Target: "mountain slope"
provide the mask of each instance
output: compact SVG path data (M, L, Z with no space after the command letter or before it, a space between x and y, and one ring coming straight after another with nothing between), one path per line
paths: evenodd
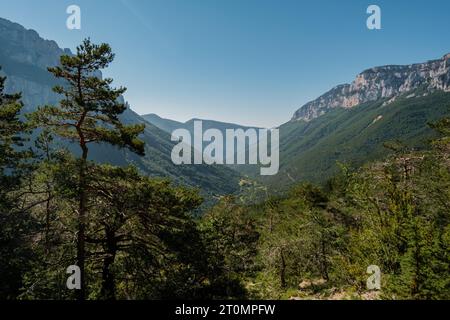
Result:
M280 127L280 169L277 176L259 178L275 190L285 190L291 185L304 181L322 183L339 171L337 162L344 162L357 167L368 161L381 158L390 152L383 144L396 139L411 148L423 148L426 144L426 140L432 137L434 133L427 124L450 113L450 54L446 54L443 58L413 65L376 67L365 71L358 75L352 83L335 87L315 100L308 103L295 112L291 121ZM241 172L258 178L258 168L251 166L236 168Z
M376 67L362 72L351 84L338 86L296 111L291 121L280 126L280 169L277 176L259 178L275 190L286 190L290 185L305 181L322 183L337 173L338 167L337 162L344 162L357 167L368 161L382 158L390 152L383 144L396 139L411 148L423 148L434 133L427 124L450 114L450 53L440 59L413 65ZM252 166L236 167L243 174L258 177L258 168Z
M351 108L363 103L372 102L382 99L388 99L387 103L393 102L396 98L408 92L412 92L420 88L425 89L428 91L438 90L450 92L450 53L444 56L440 59L417 64L400 66L396 65L377 67L369 69L359 74L351 84L346 84L337 86L315 100L308 103L295 112L292 120L302 120L309 121L335 108Z
M280 131L280 169L278 175L266 177L259 176L259 166L232 166L235 170L258 179L270 186L272 190L283 191L291 185L304 181L322 183L338 172L337 162L345 162L352 166L357 167L368 161L382 158L391 151L384 147L385 143L394 140L399 140L410 148L423 148L434 133L427 124L449 114L450 108L450 53L441 59L408 66L394 66L376 67L362 72L352 84L337 86L317 99L307 104L296 112L291 121L279 127ZM160 118L154 115L143 116L149 121L170 131L177 127L188 128L192 133L192 127L187 126L193 122L182 123Z
M183 128L184 127L184 123L169 119L163 118L157 115L158 114L150 113L152 114L141 115L142 118L149 123L170 134L175 130L179 128Z
M222 122L213 120L198 119L196 118L189 120L185 122L180 122L168 119L162 118L155 114L148 114L141 117L146 120L146 121L171 134L174 130L179 129L185 129L189 131L191 135L191 140L194 135L194 121L202 121L202 126L203 132L209 129L216 129L221 132L223 137L226 137L226 130L229 129L234 130L241 129L245 131L251 129L259 130L261 128L255 127L242 126L238 124ZM240 171L240 165L227 165L227 167L232 169L236 171ZM211 143L207 141L203 141L203 149ZM224 148L223 153L223 159L227 158L226 157L226 151ZM248 149L249 141L246 141L246 146Z
M338 172L337 162L346 163L354 167L358 167L368 161L379 159L392 152L383 145L390 141L399 140L408 147L417 148L424 148L428 142L435 134L428 124L450 114L450 93L437 91L424 96L411 98L400 97L394 102L387 105L385 99L366 103L350 109L336 108L317 118L307 121L292 121L280 126L280 170L277 176L263 178L263 181L278 190L284 190L291 185L304 181L322 183ZM251 173L256 176L256 171L253 167Z
M57 82L47 70L47 67L57 65L61 54L70 54L69 50L61 50L55 42L41 39L36 31L26 29L20 25L0 18L0 64L3 68L1 73L8 77L6 85L7 92L22 92L22 99L25 105L24 111L28 112L32 111L40 105L49 104L57 104L60 99L56 94L52 92L52 88ZM146 142L146 157L140 157L128 151L105 145L96 145L91 148L90 159L119 165L134 164L143 172L150 175L170 178L177 182L200 188L209 195L216 195L232 193L238 190L239 175L228 168L222 167L200 165L192 166L177 166L173 164L170 157L172 148L175 144L170 141L170 134L152 125L128 108L122 116L122 120L127 123L146 123L146 128L141 138ZM77 146L67 145L72 151L78 152Z
M217 129L221 131L224 136L225 134L225 130L228 129L233 129L231 130L240 129L246 130L249 129L260 129L257 127L252 127L239 125L239 124L223 122L212 120L200 119L196 118L189 120L185 122L180 122L168 119L162 118L155 114L149 114L140 116L148 122L165 131L171 133L177 129L187 129L192 135L194 131L194 121L202 121L203 130L213 129Z
M381 158L390 151L382 145L391 140L399 140L409 147L421 148L434 133L427 124L449 114L450 113L450 53L440 59L412 65L375 67L365 71L358 75L352 83L338 86L296 111L291 121L280 127L280 151L281 167L279 176L270 178L269 184L284 186L304 180L316 182L323 182L337 172L336 161L345 162L357 167L367 161Z

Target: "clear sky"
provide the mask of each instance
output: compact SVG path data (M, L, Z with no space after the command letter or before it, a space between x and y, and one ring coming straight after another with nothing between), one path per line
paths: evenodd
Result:
M56 40L60 46L74 49L84 37L90 36L95 42L109 42L116 53L116 61L105 74L114 78L116 84L128 87L125 97L137 113L156 113L162 116L182 121L195 117L240 123L245 125L276 126L289 120L296 109L338 84L351 82L357 73L374 66L389 64L406 64L439 58L450 51L450 0L389 0L385 1L345 0L309 1L291 0L71 0L0 0L0 16L37 30L43 38ZM80 5L82 12L82 29L69 31L66 27L66 7L72 4ZM366 26L366 9L371 4L378 4L382 11L382 30L368 30Z

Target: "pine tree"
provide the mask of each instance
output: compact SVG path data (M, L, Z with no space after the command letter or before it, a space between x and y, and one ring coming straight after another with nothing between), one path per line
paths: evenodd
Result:
M32 226L32 220L27 211L19 207L18 197L12 194L19 189L22 176L27 168L26 163L29 153L22 148L27 127L25 123L20 120L20 113L22 106L20 94L8 94L4 92L6 77L0 77L0 258L0 299L15 298L22 284L22 275L26 270L31 260L32 255L24 236Z
M92 247L96 258L93 262L93 268L101 270L100 299L113 300L118 296L123 298L123 292L117 292L117 284L126 282L135 286L145 287L147 283L154 281L158 274L165 274L164 278L168 278L170 273L178 272L187 264L189 269L196 263L190 259L184 259L184 255L191 256L195 245L195 226L189 213L200 205L202 199L198 196L197 191L180 187L172 187L168 180L155 180L145 176L141 176L135 167L122 168L105 165L97 165L89 168L91 184L92 201L94 205L89 227L86 234L87 243ZM182 284L177 283L177 292L182 292L190 277L186 277ZM156 293L149 291L148 296ZM128 294L138 294L129 291ZM101 267L97 261L101 261Z
M12 173L17 173L20 168L18 161L30 155L24 151L18 151L17 147L23 147L24 138L23 134L27 128L26 124L19 119L20 112L23 106L21 102L20 103L21 94L8 94L4 93L6 77L0 77L0 167L2 171L1 173L5 180L3 182L8 184L15 183L16 179L12 177ZM4 175L4 173L9 170L8 176ZM2 190L6 190L4 187Z
M64 55L60 57L60 66L47 69L57 78L62 80L63 84L54 87L54 91L64 97L58 106L42 106L30 117L37 126L47 128L61 138L67 139L80 147L81 151L78 168L78 204L77 217L78 221L77 240L77 263L81 272L81 281L82 287L79 293L79 300L85 299L85 261L86 257L85 248L85 234L89 195L87 191L87 176L89 145L93 143L106 143L128 149L140 155L144 155L144 143L136 137L145 129L143 124L124 126L118 117L126 110L126 105L117 101L126 90L125 88L112 88L111 85L113 80L109 78L101 79L100 70L107 68L115 57L108 44L95 45L87 38L77 49L75 56Z

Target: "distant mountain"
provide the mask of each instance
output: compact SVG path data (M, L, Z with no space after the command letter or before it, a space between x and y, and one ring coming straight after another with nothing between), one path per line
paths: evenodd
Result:
M141 117L149 123L170 134L175 130L179 128L184 128L184 123L160 117L156 114L152 113L151 114L141 115Z
M280 169L278 175L269 177L259 177L262 181L271 186L271 190L283 191L292 185L304 181L322 183L338 172L338 162L346 163L354 167L362 166L365 162L383 158L391 151L383 146L386 142L397 140L412 148L424 148L428 141L435 134L428 124L450 114L450 53L440 59L416 65L376 67L361 73L353 83L336 87L315 100L305 105L295 113L291 121L280 126ZM241 166L235 168L242 173L258 178L258 168L254 166Z
M427 123L435 121L450 113L450 53L441 59L413 65L376 67L362 72L352 84L338 86L296 111L291 121L280 126L280 170L276 176L260 177L259 166L248 165L232 166L235 170L258 179L271 187L270 190L283 191L292 185L305 181L323 183L338 172L338 162L346 163L354 167L360 166L366 162L384 157L391 151L384 146L386 142L397 140L412 148L424 148L427 144L427 140L433 137L434 133ZM143 116L147 121L168 132L178 128L186 128L192 132L194 119L183 123L166 119L152 114ZM237 125L205 120L203 126L207 128L214 127L221 129L235 128Z
M251 127L239 125L240 124L222 122L213 120L208 120L196 118L189 120L185 122L180 122L168 119L163 118L155 114L149 114L140 116L148 122L165 131L170 134L177 129L185 129L189 131L191 135L191 140L194 135L194 122L200 120L202 121L202 126L203 132L209 129L216 129L220 131L225 138L226 136L226 130L229 129L233 130L240 129L245 130L252 129L259 130L259 127ZM240 165L227 165L227 167L232 169L245 175L248 175L244 168ZM207 141L203 141L203 148L204 148L211 143ZM227 158L226 157L226 151L224 147L223 154L223 159ZM249 146L249 142L247 139L246 144L247 151Z
M412 92L420 88L422 88L428 91L438 90L450 92L450 53L439 59L417 64L407 65L394 65L371 68L359 74L351 84L346 84L337 86L315 100L306 104L296 111L292 119L293 121L298 120L309 121L322 115L335 108L351 108L364 103L376 101L382 99L387 99L386 103L391 103L398 97L408 92Z
M264 178L264 181L275 189L283 190L291 185L304 181L323 183L338 172L338 162L345 163L356 168L367 162L380 159L392 152L383 145L387 142L398 140L408 147L419 149L425 148L428 142L435 134L428 124L450 114L450 92L437 91L424 95L422 91L415 94L399 96L395 102L387 104L387 98L362 104L350 109L336 108L319 117L315 118L310 121L292 121L280 126L280 170L277 176Z
M25 111L29 112L44 104L57 104L61 98L52 91L52 87L57 83L46 67L58 65L61 54L71 54L69 49L60 49L56 42L42 39L36 31L27 29L16 23L0 18L0 65L2 69L1 73L7 76L6 88L7 92L22 92L22 99L25 105ZM149 123L134 112L128 107L122 117L122 121L129 123L146 123L145 133L140 137L146 142L146 157L140 157L128 151L105 145L96 145L91 148L91 160L110 163L117 165L135 164L143 173L153 176L170 178L176 182L200 188L208 195L219 195L233 193L239 189L239 174L232 170L223 166L189 165L177 166L172 163L170 156L174 143L170 141L170 134ZM68 145L71 150L77 152L78 148L74 146Z
M261 129L258 127L253 127L245 126L233 123L222 122L213 120L208 120L196 118L189 120L185 122L180 122L168 119L162 118L155 114L149 114L140 116L148 122L169 133L171 133L177 129L186 129L193 134L194 126L194 121L202 120L203 129L204 131L210 129L219 129L224 135L226 129L233 129L231 130L240 129L246 130L249 129Z

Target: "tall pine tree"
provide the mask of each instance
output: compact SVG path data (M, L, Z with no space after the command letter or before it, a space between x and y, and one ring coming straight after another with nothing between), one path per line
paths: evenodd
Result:
M77 49L77 53L73 56L65 55L61 56L59 66L48 69L54 76L62 81L62 85L54 87L54 91L63 97L58 106L42 106L30 117L38 126L48 128L56 135L79 145L81 152L78 169L78 204L77 217L78 221L77 240L77 261L81 274L81 289L77 295L80 300L85 299L85 262L86 258L85 245L85 234L89 195L87 191L87 173L89 149L89 145L93 143L107 143L123 148L127 148L140 155L144 155L144 144L137 136L145 129L143 124L124 126L118 117L127 109L124 104L118 102L121 95L125 92L126 88L112 88L111 85L113 80L109 78L102 79L100 70L107 68L114 59L114 55L108 44L95 45L87 38Z

